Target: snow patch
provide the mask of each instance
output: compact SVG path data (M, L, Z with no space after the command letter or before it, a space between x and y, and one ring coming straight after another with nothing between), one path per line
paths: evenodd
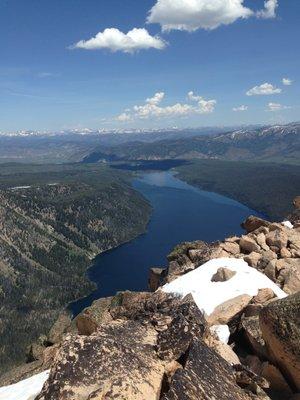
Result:
M256 296L259 289L271 288L278 298L283 298L288 295L283 291L272 281L262 273L251 267L243 260L232 258L221 258L211 260L194 270L178 278L172 282L163 286L162 291L175 294L184 297L191 293L195 302L200 310L209 316L214 311L216 307L237 296L246 294L252 296ZM229 280L224 282L212 282L211 279L220 267L225 267L237 273Z
M0 388L0 400L34 400L37 395L41 392L43 386L49 375L49 371L45 371L37 375L36 375L12 385Z
M213 325L210 329L211 333L215 334L222 343L228 344L230 336L230 331L228 325Z
M283 221L282 224L283 225L288 228L291 229L295 228L294 227L293 224L289 221Z

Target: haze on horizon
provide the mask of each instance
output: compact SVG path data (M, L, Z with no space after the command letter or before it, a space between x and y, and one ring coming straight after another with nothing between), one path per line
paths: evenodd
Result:
M159 128L173 127L228 126L254 124L286 123L299 120L299 84L300 58L297 41L300 36L300 2L296 0L285 1L281 0L177 0L175 8L173 0L146 0L142 2L115 0L75 0L72 4L56 0L35 2L31 0L0 1L1 58L0 75L1 131L28 130L57 130L88 127L98 129Z

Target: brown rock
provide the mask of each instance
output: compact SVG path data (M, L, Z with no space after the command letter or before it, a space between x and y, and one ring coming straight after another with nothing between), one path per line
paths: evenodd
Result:
M268 245L266 243L266 235L263 233L259 233L256 237L256 241L259 245L264 251L268 251L270 250Z
M223 303L217 307L215 309L211 315L207 317L207 320L210 325L227 325L230 321L238 316L250 302L253 298L251 296L244 294L246 295L240 295Z
M262 331L263 337L266 343L267 348L272 360L278 365L281 371L287 379L296 389L300 390L300 292L286 298L271 303L264 308L260 315L260 324Z
M283 290L288 294L292 294L297 293L300 289L300 259L289 258L285 258L277 261L276 266L280 272L279 279L283 286Z
M268 263L267 267L264 270L265 275L274 282L276 282L277 273L276 264L276 260L272 260Z
M296 209L300 209L300 196L298 196L293 200L293 204L295 208Z
M261 227L269 227L267 226L271 224L269 222L262 219L258 217L252 215L248 217L242 224L243 230L244 228L247 232L248 233L252 232Z
M231 270L227 268L222 267L217 270L217 272L216 272L211 279L212 282L223 282L227 281L233 277L235 274L236 276L236 272Z
M262 367L261 374L261 376L267 380L269 382L270 386L270 391L271 391L278 396L280 395L282 399L287 399L292 395L292 391L281 373L278 368L267 362L265 362Z
M248 317L243 317L241 320L241 325L243 329L245 338L255 354L261 358L265 358L266 354L265 343L263 339L262 334L259 323L259 316L257 315L258 316Z
M229 364L220 356L214 351L198 340L192 344L186 358L185 369L179 370L174 374L170 387L161 398L161 400L205 400L220 399L220 394L223 400L249 400L252 398L247 394L236 384L233 370Z
M221 243L220 246L222 249L231 254L234 255L238 254L240 252L240 248L238 243L232 242L224 242L226 243Z
M266 235L266 242L272 250L272 247L275 247L279 249L286 248L288 243L288 238L286 233L285 232L278 229L271 231Z
M254 297L253 298L253 303L256 304L264 304L268 302L270 300L276 297L272 289L268 288L263 288L265 289L259 289L258 294Z
M96 331L99 326L103 323L111 322L112 318L109 312L110 304L111 306L112 297L107 298L102 298L93 302L91 306L82 311L75 319L76 326L80 335L90 335Z
M151 292L155 292L160 286L161 285L162 277L165 271L165 269L161 268L151 268L149 274L149 276L148 285Z
M261 253L253 252L252 252L244 257L244 261L248 263L248 265L255 268L257 267L259 262L262 257Z
M260 247L256 242L254 239L249 236L242 236L239 244L241 252L248 254L253 252L257 252L258 253L260 251Z
M138 400L142 399L157 400L160 394L164 371L163 363L155 355L156 331L148 327L146 328L134 321L115 321L106 326L102 325L95 334L88 336L67 337L50 372L50 376L37 400L50 400L115 399Z
M204 338L204 342L208 345L208 347L214 350L224 359L231 365L240 364L240 361L238 357L231 347L229 345L222 342L214 335L213 335L208 332L207 332Z
M291 253L288 249L284 247L284 249L283 247L280 251L280 256L283 258L289 258L291 257Z

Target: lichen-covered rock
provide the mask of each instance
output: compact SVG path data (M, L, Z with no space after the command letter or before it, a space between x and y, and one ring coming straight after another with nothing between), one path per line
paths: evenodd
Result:
M236 384L234 372L231 366L219 355L199 340L192 344L186 356L186 361L183 369L177 370L168 389L161 399L164 400L209 400L222 398L222 400L249 400L252 398L247 394Z
M263 337L272 360L279 366L282 372L295 388L300 390L300 291L296 294L288 297L271 303L265 307L260 314L260 324Z
M164 366L161 360L156 356L155 349L157 335L155 330L149 327L145 328L137 322L131 321L115 321L107 325L102 325L94 335L86 336L68 337L63 344L51 370L49 378L37 400L89 400L114 399L139 400L143 399L154 400L159 399L164 371Z

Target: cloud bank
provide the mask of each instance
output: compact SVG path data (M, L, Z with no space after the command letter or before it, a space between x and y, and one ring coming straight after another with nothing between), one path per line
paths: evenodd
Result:
M264 8L256 12L244 5L244 0L158 0L149 12L147 23L157 23L161 25L163 31L180 30L190 31L191 32L200 29L212 30L217 28L222 25L227 25L231 24L239 19L246 19L253 16L260 18L274 18L276 15L276 9L278 5L278 0L268 0L264 2Z
M143 28L135 28L131 30L126 34L115 28L106 28L103 32L99 32L96 36L86 40L82 40L71 46L70 49L79 49L92 50L107 49L114 52L120 51L126 53L133 53L141 50L154 49L161 50L166 47L167 43L158 36L151 36L147 30Z
M165 92L158 92L152 97L146 99L144 104L140 105L136 105L131 109L123 113L116 117L117 122L127 122L139 119L178 117L200 114L210 114L215 110L216 100L205 100L203 97L195 95L192 91L188 93L188 98L191 103L178 103L171 105L163 106L161 103L165 97Z

